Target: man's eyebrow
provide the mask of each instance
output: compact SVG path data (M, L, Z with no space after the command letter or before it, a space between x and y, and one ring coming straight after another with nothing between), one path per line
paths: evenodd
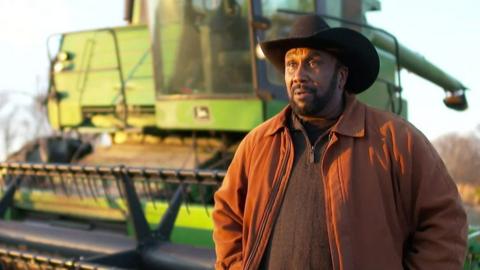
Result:
M305 58L312 58L317 57L322 58L325 56L320 53L321 52L311 51L310 53L309 51ZM296 50L291 50L293 51L289 51L285 54L285 58L297 56L297 55L301 54L300 52Z
M324 55L318 52L312 51L314 52L310 52L307 56L307 57L312 58L316 57L323 58L324 56Z
M288 50L285 55L286 57L289 56L296 56L300 54L303 54L303 48L294 48L289 50Z

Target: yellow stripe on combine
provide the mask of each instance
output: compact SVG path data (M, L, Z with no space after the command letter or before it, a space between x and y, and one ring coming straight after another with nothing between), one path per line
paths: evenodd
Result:
M128 215L127 207L125 201L119 198L112 199L108 199L102 196L95 199L91 197L83 198L77 195L73 195L69 196L45 191L32 191L28 192L15 194L15 206L24 209L83 218L91 218L99 220L116 221L125 221ZM185 227L209 230L213 229L213 223L211 219L212 207L195 204L186 206L184 203L179 212L175 225ZM168 207L168 203L156 201L144 203L144 210L148 223L154 226L158 223Z

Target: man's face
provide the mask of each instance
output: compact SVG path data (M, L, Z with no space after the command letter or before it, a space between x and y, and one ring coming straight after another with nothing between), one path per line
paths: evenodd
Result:
M290 104L296 114L303 116L318 116L327 104L333 100L340 100L334 98L343 94L343 90L348 74L348 69L339 63L335 57L329 53L325 51L306 48L295 48L288 51L285 56L285 80Z

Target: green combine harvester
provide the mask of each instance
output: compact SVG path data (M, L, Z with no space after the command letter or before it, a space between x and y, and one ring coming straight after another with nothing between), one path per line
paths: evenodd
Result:
M364 13L380 10L380 0L301 0L297 1L275 0L126 0L125 7L126 26L68 33L52 37L50 41L59 40L59 49L51 58L50 82L47 106L50 124L64 136L40 139L10 157L8 162L0 164L0 182L3 194L0 205L0 262L4 269L212 269L214 260L211 213L213 200L212 195L222 180L237 146L246 133L281 110L288 103L282 77L264 58L258 44L261 40L285 37L294 18L302 14L314 13L323 15L331 26L344 26L360 31L374 43L380 56L381 70L376 83L358 98L372 106L397 113L407 118L407 101L402 98L400 69L405 68L437 85L445 91L444 105L457 111L467 108L464 85L419 55L400 44L392 34L367 24ZM480 269L476 239L477 231L472 230L470 252L464 269ZM111 143L107 146L93 144L94 138L107 137Z

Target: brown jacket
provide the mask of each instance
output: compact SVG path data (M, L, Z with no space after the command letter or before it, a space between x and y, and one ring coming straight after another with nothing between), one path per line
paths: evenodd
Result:
M370 108L359 102L352 96L348 96L345 111L333 128L322 161L324 180L326 216L333 269L461 269L466 251L466 218L456 187L435 150L424 136L409 123L391 114ZM286 123L291 110L287 107L283 111L250 132L240 144L221 187L215 194L214 221L214 237L217 258L216 269L257 269L262 257L283 197L292 167L294 148Z

